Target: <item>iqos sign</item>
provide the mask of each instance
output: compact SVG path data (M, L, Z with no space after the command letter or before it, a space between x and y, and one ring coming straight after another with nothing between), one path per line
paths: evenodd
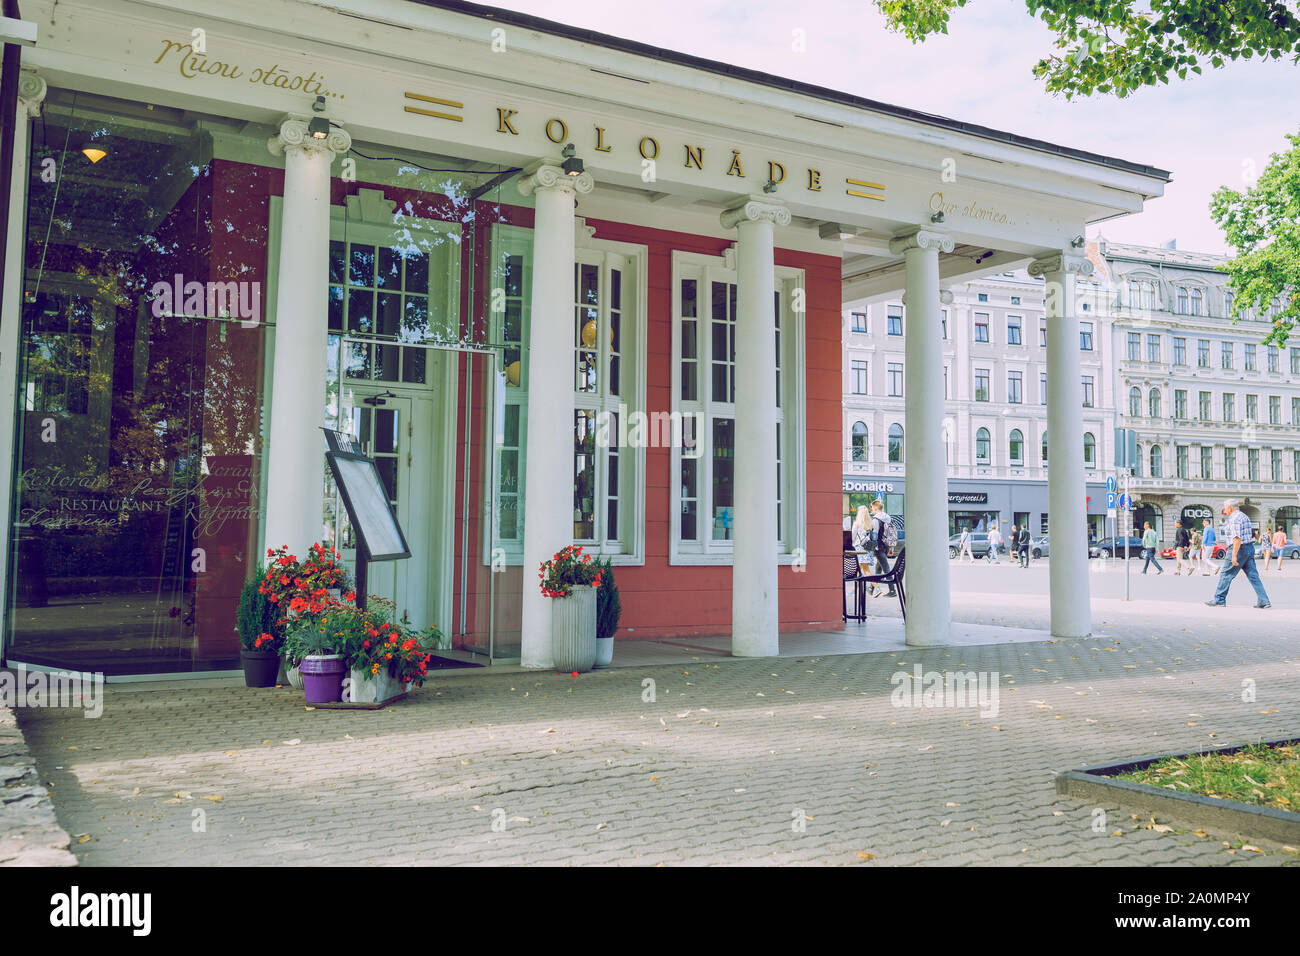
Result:
M1207 506L1201 505L1188 505L1182 511L1182 516L1186 518L1199 520L1204 519L1209 519L1213 520L1214 516L1213 510Z

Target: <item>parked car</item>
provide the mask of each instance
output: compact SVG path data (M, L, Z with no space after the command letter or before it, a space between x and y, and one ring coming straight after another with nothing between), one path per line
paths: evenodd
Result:
M987 557L990 550L988 533L981 533L971 532L970 537L970 545L972 554L976 558ZM957 558L961 551L961 533L949 537L949 558Z
M1121 537L1117 538L1107 537L1095 543L1090 549L1090 557L1124 557L1125 539ZM1142 553L1142 547L1141 538L1129 535L1128 540L1129 557L1140 557Z
M1050 556L1049 551L1049 535L1043 535L1040 539L1031 542L1031 556L1036 559L1041 557Z
M1295 559L1300 559L1300 543L1289 542L1281 549L1281 556L1286 558Z

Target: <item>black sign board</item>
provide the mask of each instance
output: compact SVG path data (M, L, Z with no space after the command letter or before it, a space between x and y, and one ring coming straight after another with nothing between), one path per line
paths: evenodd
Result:
M948 492L948 504L986 504L988 501L988 493L964 492Z
M326 457L358 542L358 550L368 562L409 558L411 553L388 499L388 494L374 461L363 454L358 442L345 435L324 428L329 448Z

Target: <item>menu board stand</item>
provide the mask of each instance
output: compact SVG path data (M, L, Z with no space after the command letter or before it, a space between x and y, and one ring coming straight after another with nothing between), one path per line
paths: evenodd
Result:
M367 602L367 567L369 562L411 558L411 552L388 499L388 494L374 460L366 456L360 442L338 431L322 427L328 447L326 458L356 538L355 589L358 607L364 610Z

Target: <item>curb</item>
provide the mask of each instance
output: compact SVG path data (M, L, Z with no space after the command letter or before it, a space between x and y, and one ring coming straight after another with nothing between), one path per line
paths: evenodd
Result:
M0 706L0 867L17 866L76 866L78 861L69 849L70 837L58 822L49 793L40 783L35 763L12 709Z
M1056 793L1078 799L1117 803L1122 806L1162 815L1206 829L1213 829L1249 842L1265 839L1300 847L1300 813L1253 805L1186 792L1181 792L1110 778L1114 775L1145 767L1171 757L1181 758L1235 752L1252 745L1284 745L1300 743L1300 738L1285 738L1274 740L1256 741L1187 753L1170 753L1147 756L1066 771L1056 777Z

